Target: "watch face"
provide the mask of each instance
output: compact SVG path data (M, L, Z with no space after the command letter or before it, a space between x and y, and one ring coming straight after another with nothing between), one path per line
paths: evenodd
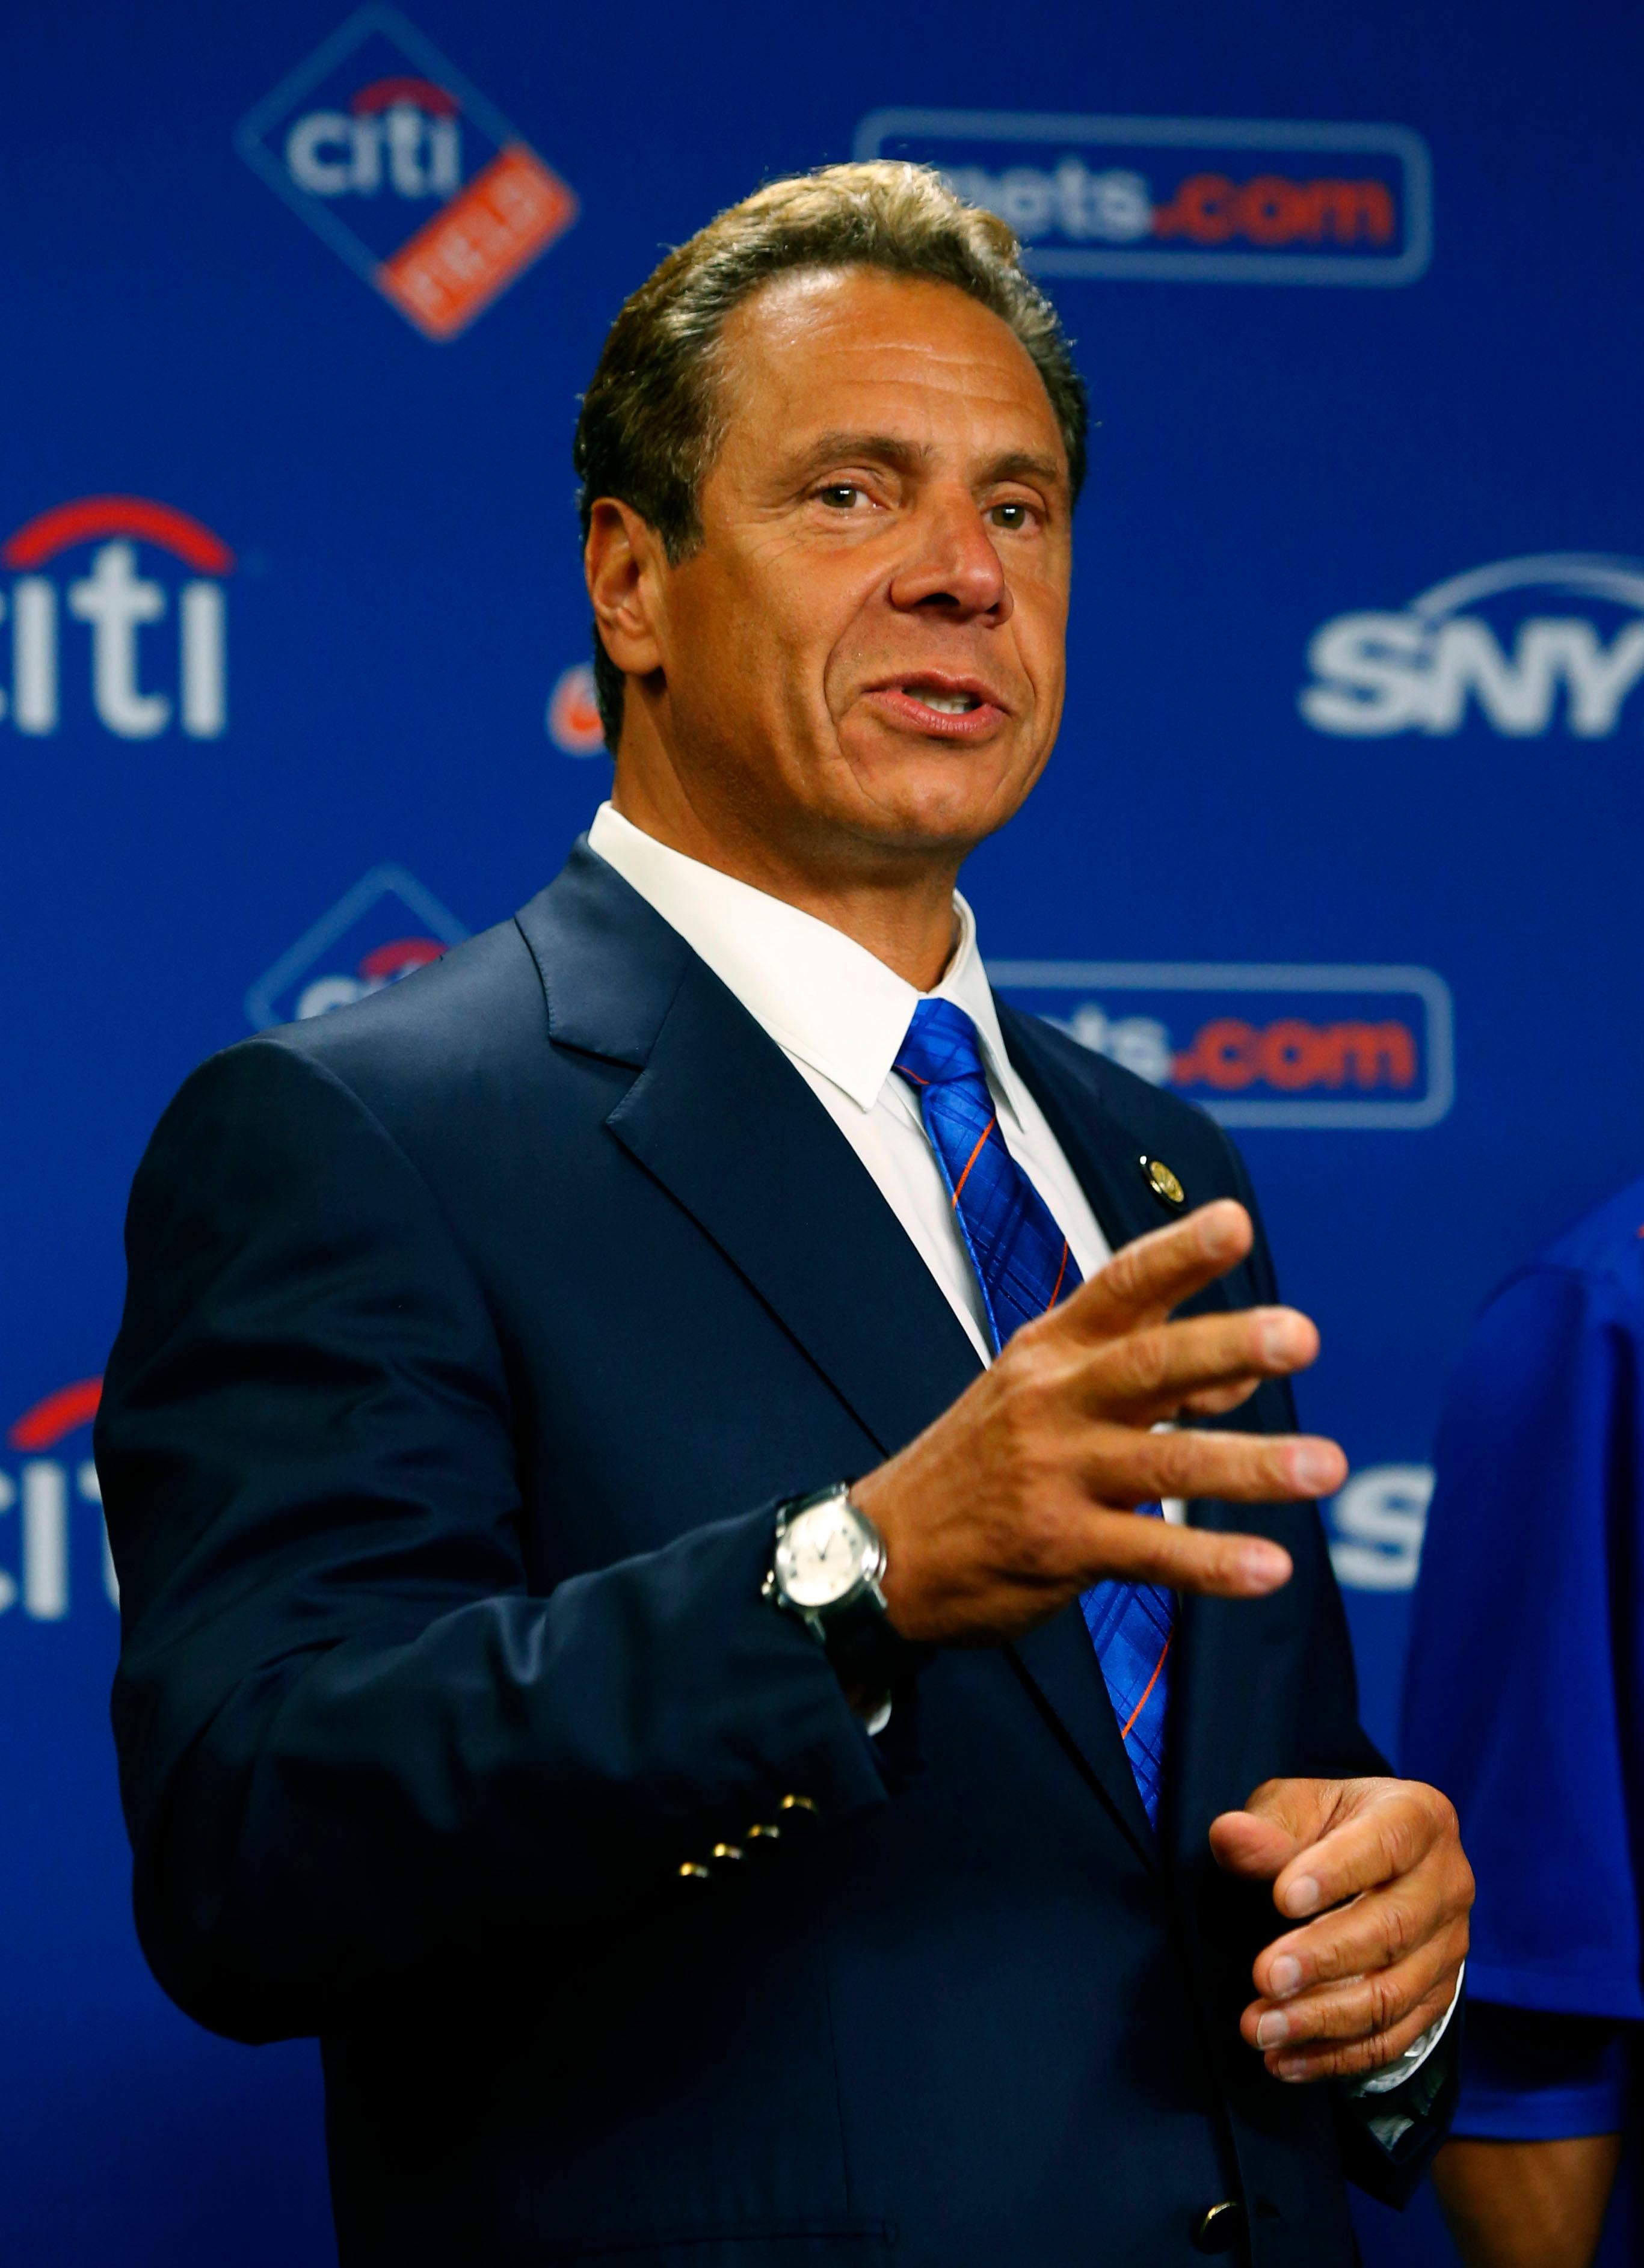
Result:
M859 1580L866 1553L867 1539L861 1524L843 1498L834 1498L800 1512L785 1529L776 1548L775 1568L781 1589L792 1604L808 1610L827 1608L845 1596Z

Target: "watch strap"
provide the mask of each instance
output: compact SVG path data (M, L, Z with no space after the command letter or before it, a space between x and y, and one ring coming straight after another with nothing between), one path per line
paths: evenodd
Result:
M783 1594L773 1565L765 1584L766 1594L780 1610L801 1619L817 1639L841 1682L853 1688L887 1691L921 1658L920 1651L901 1638L889 1622L877 1580L884 1570L884 1546L880 1537L879 1565L867 1580L859 1582L836 1604L821 1608L803 1609ZM777 1508L776 1539L804 1511L836 1498L849 1498L850 1482L843 1482L783 1501ZM867 1515L851 1501L851 1513L878 1539L878 1531Z

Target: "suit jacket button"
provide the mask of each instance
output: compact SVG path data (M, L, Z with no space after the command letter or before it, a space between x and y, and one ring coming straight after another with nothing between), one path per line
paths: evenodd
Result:
M1247 2217L1243 2205L1235 2200L1222 2200L1208 2208L1196 2224L1191 2239L1195 2249L1202 2254L1219 2255L1231 2252L1242 2247L1247 2229Z

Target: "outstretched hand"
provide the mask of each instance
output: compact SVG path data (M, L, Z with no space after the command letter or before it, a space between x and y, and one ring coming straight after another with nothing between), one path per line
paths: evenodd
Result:
M909 1639L942 1644L989 1642L1020 1634L1105 1577L1240 1598L1276 1590L1293 1572L1288 1555L1273 1541L1135 1518L1133 1507L1156 1499L1212 1497L1253 1502L1303 1499L1339 1487L1347 1471L1340 1448L1327 1440L1201 1430L1154 1431L1163 1421L1233 1410L1267 1380L1303 1369L1317 1355L1318 1334L1306 1315L1280 1306L1171 1321L1172 1310L1245 1258L1254 1234L1243 1206L1223 1199L1124 1248L1067 1300L1014 1334L994 1364L925 1432L853 1487L852 1496L885 1535L888 1563L883 1587L891 1622Z
M1222 1814L1210 1826L1212 1852L1224 1870L1252 1880L1272 1880L1278 1912L1305 1926L1287 1931L1264 1949L1253 1966L1257 1994L1240 2019L1242 2036L1277 2078L1293 2082L1360 2076L1392 2062L1450 2006L1466 1948L1474 1879L1461 1846L1455 1811L1441 1792L1427 1785L1384 1777L1345 1780L1293 1778L1269 1780L1253 1793L1244 1808Z

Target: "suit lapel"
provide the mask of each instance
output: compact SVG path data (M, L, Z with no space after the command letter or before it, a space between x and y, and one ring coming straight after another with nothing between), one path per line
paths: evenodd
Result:
M1115 1250L1167 1223L1170 1217L1150 1190L1140 1163L1141 1150L1088 1086L1066 1069L1036 1021L998 1002L998 1012L1012 1063L1032 1092L1082 1186L1110 1247ZM1092 1057L1092 1072L1098 1071L1100 1059Z
M1065 1747L1068 1748L1150 1871L1161 1864L1157 1837L1145 1811L1081 1609L1077 1600L1004 1649Z
M1260 1609L1253 1602L1178 1594L1177 1671L1172 1690L1161 1827L1174 1866L1203 1863L1205 1830L1214 1813L1249 1793L1240 1765L1253 1719L1262 1648ZM1194 1526L1237 1532L1268 1526L1251 1507L1214 1500L1201 1500L1191 1508Z
M698 961L684 978L641 1077L607 1121L610 1131L685 1207L803 1348L887 1455L900 1448L953 1401L980 1372L977 1356L940 1288L847 1140L801 1077L715 976Z
M666 923L605 864L579 844L564 874L520 918L543 974L554 1041L642 1066L606 1122L609 1132L684 1208L796 1341L886 1455L903 1447L976 1378L981 1367L967 1334L859 1159L798 1071L731 993Z

